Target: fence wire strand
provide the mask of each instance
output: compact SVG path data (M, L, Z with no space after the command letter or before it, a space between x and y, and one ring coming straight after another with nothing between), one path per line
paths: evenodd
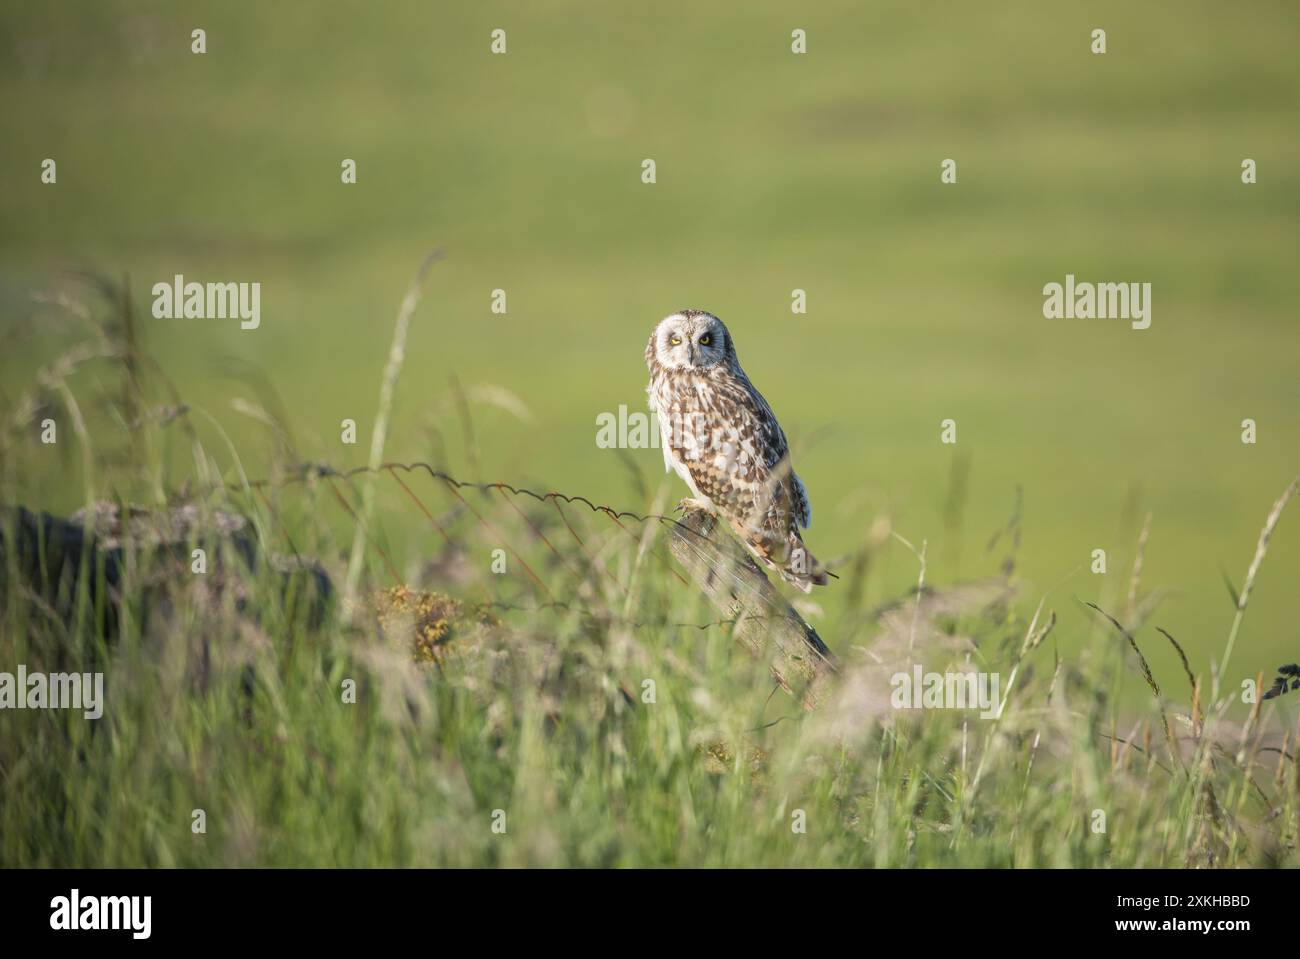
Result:
M565 511L564 506L585 506L593 516L603 517L639 545L641 540L624 522L671 524L691 535L695 533L672 516L616 508L579 495L552 490L541 491L504 482L465 481L424 461L393 462L339 469L324 463L303 464L284 477L248 479L214 487L231 492L252 492L268 510L291 549L297 551L285 525L267 492L322 480L353 523L360 523L360 516L338 486L364 474L388 474L450 548L457 548L457 541L401 474L426 473L430 480L442 484L485 531L504 546L547 600L529 607L486 598L476 608L525 613L558 610L625 624L633 628L679 628L703 630L735 624L733 619L721 619L700 623L676 622L668 619L648 620L618 616L604 602L599 610L560 600L505 535L463 496L461 491L474 490L487 495L496 492L508 503L531 533L582 584L591 580L517 503L521 497L552 504L558 517L593 570L609 579L627 597L631 591L588 544ZM367 532L366 542L373 547L396 586L405 585L394 561L382 544ZM650 551L681 584L691 584L659 549Z

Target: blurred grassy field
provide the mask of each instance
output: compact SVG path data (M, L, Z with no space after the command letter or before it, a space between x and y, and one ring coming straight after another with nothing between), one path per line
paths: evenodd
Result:
M1221 650L1232 612L1222 575L1240 583L1267 508L1300 468L1296 329L1300 23L1288 3L1035 4L745 5L743 12L692 4L373 4L109 2L3 9L0 66L0 314L7 328L47 314L31 298L68 267L128 276L141 308L140 336L192 404L220 422L254 474L265 464L265 429L230 406L253 390L230 371L252 363L278 393L303 458L362 464L394 312L424 251L445 247L412 330L388 457L433 459L467 478L535 483L641 509L623 463L594 444L597 413L644 406L643 344L657 318L684 306L711 310L731 326L745 367L781 416L816 508L809 546L823 558L851 552L879 514L913 542L928 541L937 582L995 572L985 544L1023 495L1021 573L1030 598L1052 589L1067 650L1094 624L1072 600L1121 597L1142 517L1153 516L1143 581L1171 590L1157 618L1202 666ZM1233 664L1242 677L1295 658L1300 539L1291 516L1272 545ZM190 279L262 282L262 328L245 333L232 321L161 321L147 315L149 286L178 272ZM1153 327L1138 333L1122 321L1043 320L1041 287L1069 273L1086 279L1153 283ZM33 441L14 470L27 505L69 511L82 500L81 471ZM0 369L8 400L69 343L66 332L41 326L33 337L7 334ZM471 457L454 412L453 385L499 384L527 404L530 422L488 405L473 408L477 453ZM896 545L871 589L882 600L916 580L915 561ZM390 531L404 557L426 550L425 534L403 517ZM634 454L647 482L671 488L655 449ZM970 468L961 508L951 503L955 456ZM349 416L363 426L359 445L342 447L337 424ZM1088 574L1089 553L1100 546L1111 556L1107 578ZM489 31L507 29L509 54L489 55ZM958 446L939 444L939 422L958 420ZM1149 652L1158 675L1177 668L1163 646ZM1240 184L1242 158L1259 161L1259 184ZM808 55L789 53L792 28L808 30ZM808 315L790 315L791 289L808 291ZM1244 417L1259 422L1258 446L1238 441ZM42 158L58 160L58 185L40 184ZM958 184L940 186L939 162L957 160ZM508 291L508 315L489 313L491 289ZM358 161L358 184L339 184L342 158ZM1089 31L1107 29L1106 55L1089 53ZM208 53L190 54L192 28L207 29ZM657 160L658 183L639 182L645 157ZM211 423L194 424L219 449Z

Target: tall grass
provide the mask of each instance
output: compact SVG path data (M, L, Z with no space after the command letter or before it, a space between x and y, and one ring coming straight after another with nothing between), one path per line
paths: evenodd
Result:
M264 486L240 474L237 449L208 449L186 414L133 417L155 446L180 429L194 468L175 477L159 462L112 455L124 428L111 403L77 429L89 489L126 497L162 481L170 503L197 503L199 520L176 551L152 549L138 532L124 531L119 583L100 560L59 585L23 569L13 547L5 550L0 616L0 669L104 669L108 702L99 721L65 710L7 711L0 746L0 864L7 866L555 866L1215 866L1296 865L1297 781L1291 704L1272 701L1236 724L1219 686L1239 631L1236 620L1209 699L1188 706L1164 693L1141 655L1140 623L1118 621L1068 661L1054 646L1062 631L1087 632L1091 622L1073 607L1056 611L1025 591L1010 561L979 582L935 583L916 549L921 585L891 607L818 625L844 667L821 707L807 712L775 687L764 661L747 656L669 559L658 522L496 487L458 489L431 474L365 473L374 501L343 476L284 462L281 482ZM928 671L982 669L1005 677L1003 704L991 721L963 711L893 709L889 676L917 661ZM30 413L60 398L68 409L83 409L68 377L38 380L24 405L6 411L1 498L11 504L36 489ZM355 523L374 507L356 580L367 614L343 617L337 593L317 596L303 557L345 583ZM141 383L133 401L140 411L160 410L161 374L105 321L103 354ZM385 525L420 525L426 547L417 557L386 556ZM1137 705L1115 699L1116 669L1143 669L1152 695ZM1237 607L1240 616L1287 497L1269 514ZM249 517L251 552L213 531L218 514ZM192 574L188 549L199 541L213 547L209 573ZM1208 664L1189 662L1188 697L1197 701ZM1128 608L1142 607L1135 571ZM494 550L506 555L506 571L493 572ZM194 811L203 810L207 831L194 832Z

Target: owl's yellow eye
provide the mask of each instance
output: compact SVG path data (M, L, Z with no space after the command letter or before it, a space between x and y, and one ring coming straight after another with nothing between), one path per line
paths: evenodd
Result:
M673 335L670 339L670 345L675 346L680 345L682 341L681 337L677 335Z
M703 346L708 346L711 342L711 335L706 333L699 338L699 344Z

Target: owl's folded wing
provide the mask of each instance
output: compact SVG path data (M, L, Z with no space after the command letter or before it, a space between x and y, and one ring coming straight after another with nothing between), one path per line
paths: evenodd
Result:
M805 486L797 474L791 473L790 478L790 485L794 514L799 527L806 529L810 527L811 521L811 506Z
M701 408L695 415L682 415L673 456L684 464L700 493L708 498L728 517L754 527L782 527L782 519L793 515L798 519L807 514L807 498L790 469L786 439L769 406L748 383L719 383L700 394Z

